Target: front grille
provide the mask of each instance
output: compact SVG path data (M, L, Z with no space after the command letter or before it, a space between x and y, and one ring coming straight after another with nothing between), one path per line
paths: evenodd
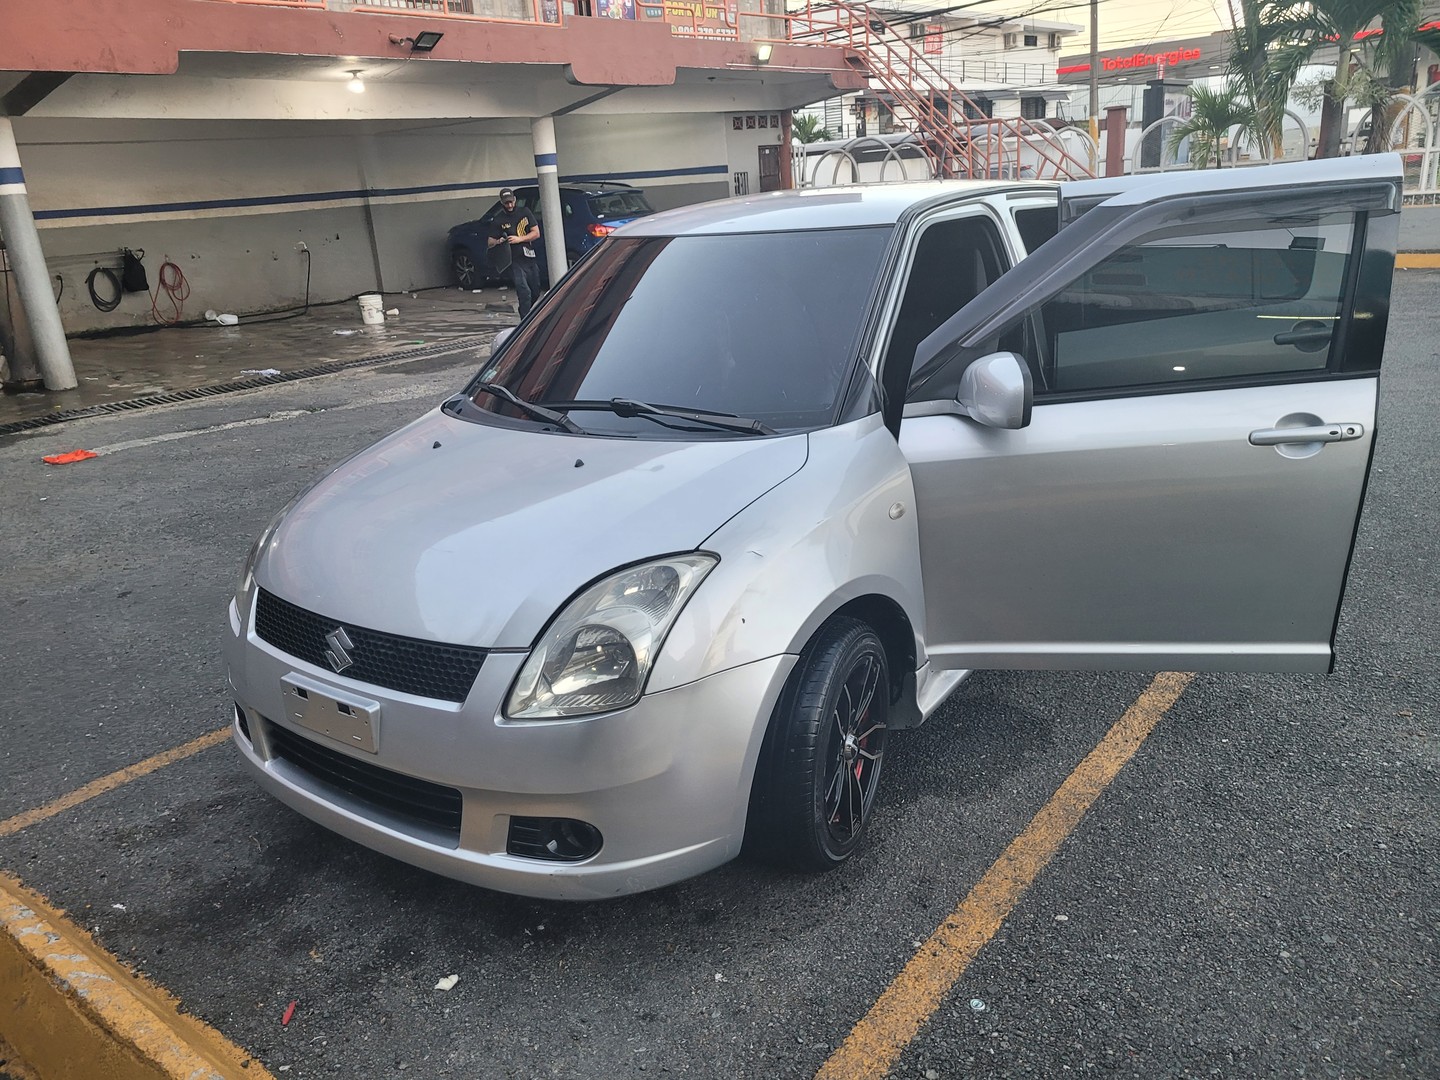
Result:
M401 828L452 847L459 846L462 798L459 790L402 774L347 755L267 721L265 728L272 755L289 763L326 787L333 789L375 812L377 817L391 819Z
M256 633L263 640L289 654L319 667L334 668L326 660L327 635L342 628L353 646L348 651L353 664L342 671L343 677L411 694L456 702L464 702L487 654L482 648L444 644L381 632L330 619L301 608L260 589L256 609Z

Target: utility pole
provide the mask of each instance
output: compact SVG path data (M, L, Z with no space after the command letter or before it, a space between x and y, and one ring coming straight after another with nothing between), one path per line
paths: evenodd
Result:
M1090 52L1089 75L1089 133L1098 146L1099 134L1098 114L1099 110L1098 77L1099 62L1098 57L1098 0L1090 0Z

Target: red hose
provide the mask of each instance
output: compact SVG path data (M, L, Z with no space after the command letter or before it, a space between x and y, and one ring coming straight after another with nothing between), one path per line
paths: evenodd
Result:
M183 303L190 295L190 286L179 266L171 261L166 261L159 268L156 291L152 295L152 317L157 324L165 326L174 325L182 319ZM162 291L168 299L171 311L162 314L158 304L158 299Z

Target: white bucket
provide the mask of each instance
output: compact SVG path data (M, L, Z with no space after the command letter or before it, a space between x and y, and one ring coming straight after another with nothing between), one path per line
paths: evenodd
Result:
M383 297L379 294L363 294L357 297L363 322L368 325L383 325L385 321L385 315L383 305Z

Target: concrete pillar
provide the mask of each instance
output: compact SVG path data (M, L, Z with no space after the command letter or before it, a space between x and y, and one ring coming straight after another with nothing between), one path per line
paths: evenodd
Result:
M35 223L29 204L11 119L0 115L0 234L4 237L9 263L34 341L36 358L46 388L50 390L74 389L77 382Z
M11 272L0 275L0 351L6 358L8 372L3 382L3 392L8 393L40 393L45 389L40 370L36 363L33 341Z
M1124 160L1125 156L1128 106L1111 106L1106 109L1105 120L1105 177L1124 175Z
M545 116L532 119L532 139L540 198L540 207L543 220L541 240L545 247L550 281L553 286L568 268L568 260L565 247L563 215L558 182L558 161L553 117Z

